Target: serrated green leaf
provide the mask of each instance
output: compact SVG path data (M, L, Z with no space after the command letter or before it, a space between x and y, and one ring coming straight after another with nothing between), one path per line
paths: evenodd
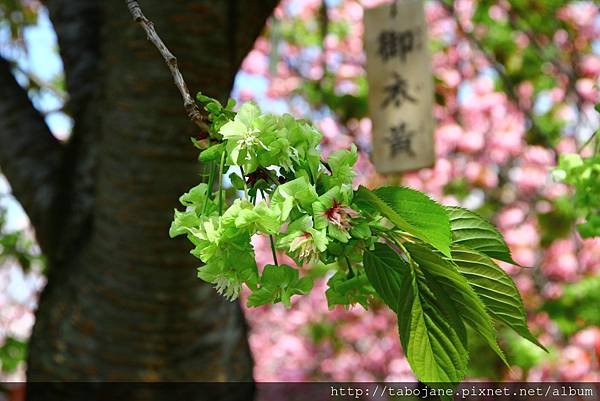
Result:
M299 277L298 270L290 266L286 265L277 266L273 265L266 265L263 271L261 278L261 286L269 288L283 288L287 286Z
M429 283L435 283L437 293L444 292L463 321L475 330L504 362L508 366L504 354L497 344L494 326L484 304L465 277L460 274L456 266L449 261L443 258L440 254L425 246L414 244L406 244L407 249L413 259L420 267L425 279Z
M452 246L452 260L458 267L459 272L464 276L486 306L489 313L492 317L506 324L523 337L542 348L546 350L531 333L527 325L525 310L518 290L509 275L486 255L477 251L461 246Z
M377 293L389 307L397 313L398 299L401 294L400 292L401 282L410 279L409 264L402 259L398 253L388 246L380 243L376 243L372 251L366 250L363 255L363 265L369 281Z
M359 203L370 203L378 208L380 213L400 229L405 231L436 248L446 256L450 256L450 248L451 238L449 217L445 209L422 193L405 187L382 187L373 192L362 186L358 190L354 202Z
M274 297L273 290L266 288L262 287L257 289L250 294L247 300L247 307L256 307L273 303Z
M372 251L365 252L363 264L369 280L380 297L397 313L401 342L410 365L419 380L434 385L444 382L457 383L464 377L468 357L466 347L466 338L464 327L455 312L452 318L448 319L448 310L454 310L449 298L441 295L437 288L435 281L427 280L419 266L411 267L397 252L387 245L378 243Z
M398 300L398 322L401 342L405 353L412 369L419 380L425 383L435 385L435 383L459 383L465 375L468 358L468 352L465 345L455 330L448 322L437 305L424 302L422 293L426 288L426 282L417 283L416 271L410 269L409 279L401 281L399 290L402 295Z
M453 244L461 245L478 251L492 258L504 261L511 264L518 265L512 258L508 247L500 232L490 223L475 213L467 209L458 207L446 207L450 220Z

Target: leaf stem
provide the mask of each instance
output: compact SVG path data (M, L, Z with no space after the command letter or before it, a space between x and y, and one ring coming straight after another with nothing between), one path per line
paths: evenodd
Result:
M581 153L581 151L585 149L594 139L600 131L600 130L596 130L577 150L577 153Z
M391 233L383 233L382 231L381 236L391 247L395 246L401 250L406 256L408 262L412 268L416 269L418 266L406 248L403 244L402 239L404 238L396 236L393 232Z
M203 209L202 214L205 214L207 209L209 199L211 198L214 183L216 174L216 164L213 162L211 162L211 168L208 183L207 192L203 206Z
M313 177L313 174L310 168L308 161L307 162L306 167L308 171L311 185L315 185L315 178L317 177Z
M279 266L276 252L275 243L273 235L269 235L270 244L273 258L273 261L276 266ZM259 189L260 192L264 201L267 202L267 197L266 199L265 193L263 189Z
M344 256L347 266L349 270L349 278L355 277L354 276L354 272L351 266L351 263L348 257L346 256Z
M225 160L225 151L222 152L219 170L219 197L218 201L219 207L219 216L222 216L223 208L223 172Z
M242 166L240 165L239 165L241 176L242 174L242 179L244 186L244 197L247 201L248 197L248 189L246 181L246 177Z
M277 258L276 250L273 235L269 235L270 244L273 258L274 264L277 266L279 266Z
M413 269L416 269L418 267L416 263L412 258L410 254L402 242L397 240L395 243L404 253L406 256L409 263Z

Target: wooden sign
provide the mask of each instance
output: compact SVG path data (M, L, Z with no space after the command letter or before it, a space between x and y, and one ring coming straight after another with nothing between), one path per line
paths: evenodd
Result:
M435 158L433 135L434 125L433 112L433 84L424 10L424 2L420 0L397 0L396 2L365 10L364 22L365 26L365 43L367 58L367 75L369 87L368 99L370 116L373 123L373 142L372 159L378 172L383 173L393 173L433 166Z

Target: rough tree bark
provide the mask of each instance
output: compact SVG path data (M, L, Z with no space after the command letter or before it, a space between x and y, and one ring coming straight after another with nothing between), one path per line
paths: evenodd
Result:
M68 108L75 121L72 139L64 146L53 139L43 121L14 80L6 63L0 60L0 165L35 226L36 234L49 263L48 283L41 297L29 350L28 375L29 380L252 380L252 363L246 338L245 323L238 304L226 302L195 277L197 264L184 241L169 240L167 232L178 196L198 181L198 166L189 139L198 129L187 119L172 78L159 54L132 19L123 0L46 0L58 38L70 99ZM274 0L140 0L140 4L176 57L192 93L198 90L224 100L230 91L236 71L278 1ZM80 399L81 394L70 395L31 385L27 400Z

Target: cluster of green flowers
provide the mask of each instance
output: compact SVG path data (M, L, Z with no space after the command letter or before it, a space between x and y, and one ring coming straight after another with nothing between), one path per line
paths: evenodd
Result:
M380 220L363 212L353 202L352 182L357 155L356 147L332 153L325 163L317 149L323 135L307 122L296 119L289 115L277 116L265 114L253 103L244 103L236 114L231 112L232 102L225 109L215 100L202 97L211 113L212 127L211 137L195 143L200 147L210 146L201 152L200 160L214 164L208 183L201 183L182 196L179 201L186 207L185 211L176 211L170 231L171 236L186 235L195 247L191 252L205 264L198 271L199 278L214 285L219 292L231 300L237 299L243 283L253 291L248 303L252 306L281 301L288 305L292 294L306 294L312 287L312 277L299 278L298 270L290 266L277 264L276 249L285 252L299 265L322 266L337 270L352 278L360 273L356 265L361 263L363 250L374 245L371 227L378 227ZM256 233L271 237L274 261L259 275L250 238ZM224 188L221 176L226 171L230 171L229 180L242 195L224 208ZM348 295L337 294L332 290L329 294L330 303L348 303ZM367 298L364 294L359 300L366 306Z
M357 148L333 152L324 162L318 150L321 134L308 123L286 115L280 117L261 113L256 105L247 102L234 114L232 101L224 107L214 99L198 96L210 113L211 128L206 138L193 141L201 150L199 159L210 167L208 181L193 188L179 199L187 210L176 212L170 231L171 236L186 235L195 248L190 252L205 264L197 270L199 277L215 286L219 293L231 300L237 299L243 284L250 288L249 307L280 302L289 307L291 297L311 290L313 276L329 275L326 297L330 306L360 304L366 308L373 299L383 302L398 315L400 339L408 360L418 379L431 385L462 380L468 368L466 325L471 328L506 362L504 355L496 341L493 320L505 324L535 344L542 346L528 329L523 305L514 282L492 259L515 263L501 234L488 222L469 210L439 205L421 192L401 187L384 187L373 190L352 187ZM251 240L256 233L270 237L273 261L259 273ZM301 277L297 268L277 263L277 250L284 251L299 266L308 265L307 275ZM236 193L231 198L225 194L223 176L226 171Z

